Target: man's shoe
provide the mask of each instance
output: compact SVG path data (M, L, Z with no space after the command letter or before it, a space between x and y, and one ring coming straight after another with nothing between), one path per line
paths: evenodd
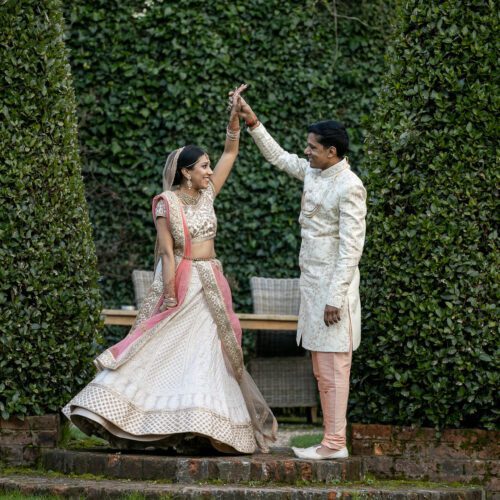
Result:
M308 448L298 448L292 447L295 454L298 458L307 459L319 460L332 459L341 459L348 458L349 454L347 448L345 447L339 450L332 450L332 452L323 456L317 453L317 451L322 445L316 445Z

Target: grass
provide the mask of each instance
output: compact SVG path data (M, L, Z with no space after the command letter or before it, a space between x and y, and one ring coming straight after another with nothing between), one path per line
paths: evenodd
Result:
M88 473L82 474L64 474L60 472L39 468L17 467L4 467L0 466L0 475L7 476L13 476L17 475L22 476L31 476L51 478L70 478L91 480L98 481L106 479L106 477L101 475L96 475ZM0 493L0 495L4 493Z
M62 438L59 444L60 448L70 449L85 448L106 447L110 445L106 440L93 436L88 436L81 431L74 425L68 422L64 426L62 430Z
M10 493L0 493L0 500L56 500L56 499L60 500L61 497L54 496L50 495L26 495L19 492L12 492Z
M0 500L60 500L62 496L44 495L27 495L20 492L0 493ZM139 493L132 493L122 497L122 500L145 500L146 498L143 494ZM158 497L161 499L167 500L175 497L168 494ZM84 497L80 497L78 498L84 500Z
M298 435L291 438L289 442L290 446L298 447L300 448L304 448L315 445L319 444L323 438L323 434L316 433L314 434L310 434Z

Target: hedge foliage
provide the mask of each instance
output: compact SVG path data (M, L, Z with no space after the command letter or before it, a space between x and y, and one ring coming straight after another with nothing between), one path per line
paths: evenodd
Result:
M305 147L306 125L316 120L334 117L347 123L352 140L352 163L360 165L364 131L360 120L370 112L380 77L384 70L383 55L390 31L386 25L391 13L390 3L382 0L337 1L337 33L330 1L237 0L233 2L188 0L174 2L117 0L76 1L67 4L68 35L80 120L81 154L95 237L105 302L107 306L133 303L131 273L134 268L151 268L155 234L150 211L151 197L161 191L161 173L168 151L187 143L197 143L206 148L214 159L222 152L227 114L225 110L227 91L244 81L250 84L248 98L264 122L284 147L300 153ZM249 278L254 275L279 277L298 276L299 227L297 223L302 185L265 164L251 138L243 133L239 162L216 204L219 223L217 250L232 284L237 310L250 309Z
M388 72L376 113L372 115L366 181L369 194L368 229L362 268L364 319L364 340L355 367L352 401L352 417L364 420L368 416L381 422L427 424L439 426L492 427L498 422L499 353L498 332L498 285L499 281L498 224L499 207L497 193L500 175L496 154L498 131L497 121L499 98L497 65L498 43L498 15L494 2L481 0L429 2L409 0L401 2L395 39L388 52Z
M58 0L26 0L22 2L8 1L2 4L0 19L0 86L2 90L0 109L0 148L2 152L0 173L0 418L56 412L89 377L94 341L98 336L99 314L101 306L97 278L95 253L85 199L78 152L75 102L64 38L61 7Z

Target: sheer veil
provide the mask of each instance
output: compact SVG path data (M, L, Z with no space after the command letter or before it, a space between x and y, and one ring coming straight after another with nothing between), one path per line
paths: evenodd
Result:
M181 147L171 152L167 158L164 168L163 173L163 191L171 191L177 169L178 158L185 147Z

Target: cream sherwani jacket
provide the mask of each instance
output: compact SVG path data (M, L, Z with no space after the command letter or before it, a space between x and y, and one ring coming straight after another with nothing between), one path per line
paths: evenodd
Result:
M300 220L302 241L299 259L301 273L300 281L301 297L297 337L297 344L301 341L305 349L323 352L348 352L352 346L353 351L359 346L361 335L361 310L359 292L359 272L358 265L364 244L366 207L366 192L361 181L351 170L345 159L323 171L311 168L308 161L283 150L267 131L262 124L249 132L267 161L279 169L304 182ZM324 323L324 309L327 304L341 309L341 320L328 328Z

